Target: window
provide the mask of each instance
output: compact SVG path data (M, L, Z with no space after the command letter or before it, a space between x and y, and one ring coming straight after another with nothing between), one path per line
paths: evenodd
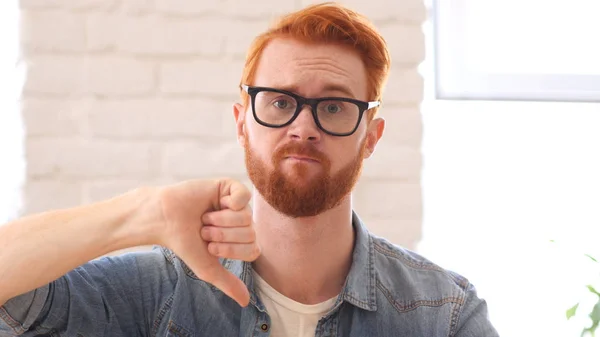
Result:
M19 21L18 1L1 1L0 6L0 18L2 23L0 31L0 40L4 46L0 56L0 106L0 225L15 216L20 206L20 190L22 186L24 172L23 149L23 131L18 101L22 84L23 74L17 66L19 46L18 19Z
M597 16L600 11L600 0L571 0L555 1L533 0L467 0L435 1L435 32L436 36L437 96L443 99L497 99L520 100L600 101L600 45L597 41L600 33L600 21Z
M588 5L591 13L597 1L547 2L537 8L552 8L538 11L531 22L521 18L520 10L532 16L531 5L539 1L501 1L438 1L441 6L436 18L442 21L451 15L454 22L469 21L464 16L481 16L467 26L469 33L492 31L497 20L489 15L491 7L505 23L511 23L503 40L504 55L513 55L510 63L487 60L479 55L490 55L490 43L470 43L468 47L441 41L443 33L436 37L438 47L434 48L434 26L431 20L424 25L428 46L427 60L421 66L427 93L422 109L424 129L423 144L423 239L417 250L435 262L468 277L488 303L491 317L502 336L578 336L583 327L589 325L586 316L579 316L566 321L565 310L581 300L580 312L589 312L593 304L587 296L586 284L600 285L599 267L583 256L584 252L600 257L600 113L600 103L572 101L586 100L587 91L556 91L552 97L546 87L527 87L526 77L562 75L572 79L573 74L591 81L599 75L598 62L588 67L565 63L563 54L522 55L523 41L511 46L509 36L520 34L524 36L540 35L542 41L551 39L540 25L553 19L560 3L565 12L572 7L582 14L581 6ZM594 52L597 40L574 21L589 21L583 13L580 17L565 15L558 19L564 36L590 36L578 47ZM472 72L485 84L473 87L468 76L448 76L444 83L440 77L447 76L454 64L447 60L446 68L434 67L435 58L464 57ZM488 75L494 72L503 76L511 86L510 90L493 81L499 77ZM456 4L455 13L443 9L451 3ZM548 101L524 101L543 98Z

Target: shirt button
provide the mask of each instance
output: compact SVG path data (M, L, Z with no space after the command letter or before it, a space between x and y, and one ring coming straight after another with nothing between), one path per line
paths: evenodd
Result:
M269 329L269 325L264 323L261 325L261 329L263 332L267 332Z

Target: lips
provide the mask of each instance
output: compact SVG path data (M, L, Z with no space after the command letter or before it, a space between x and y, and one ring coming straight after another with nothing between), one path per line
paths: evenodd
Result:
M312 162L318 163L320 161L316 159L315 158L301 155L289 155L284 158L289 159L301 161Z

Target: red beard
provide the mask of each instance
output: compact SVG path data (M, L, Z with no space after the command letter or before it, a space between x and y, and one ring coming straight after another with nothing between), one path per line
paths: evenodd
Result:
M359 153L344 167L332 176L330 171L331 163L327 156L310 145L305 143L291 142L276 150L272 157L272 169L254 153L249 144L249 140L246 135L245 142L245 161L247 170L252 183L265 200L274 208L280 212L292 218L314 216L337 206L353 189L361 173L366 142L361 144ZM297 155L306 156L317 160L322 167L319 173L313 177L308 177L310 163L296 163L289 174L284 173L280 168L283 161L289 155Z

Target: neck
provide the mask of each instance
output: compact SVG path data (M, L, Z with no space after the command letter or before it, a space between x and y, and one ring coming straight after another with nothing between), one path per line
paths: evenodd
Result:
M254 191L253 202L253 216L258 240L262 251L261 255L253 264L255 271L276 290L285 296L301 303L310 304L318 303L338 295L342 289L351 265L354 242L354 231L352 225L351 195L347 196L342 203L334 208L316 216L299 218L290 218L272 208L257 191Z

